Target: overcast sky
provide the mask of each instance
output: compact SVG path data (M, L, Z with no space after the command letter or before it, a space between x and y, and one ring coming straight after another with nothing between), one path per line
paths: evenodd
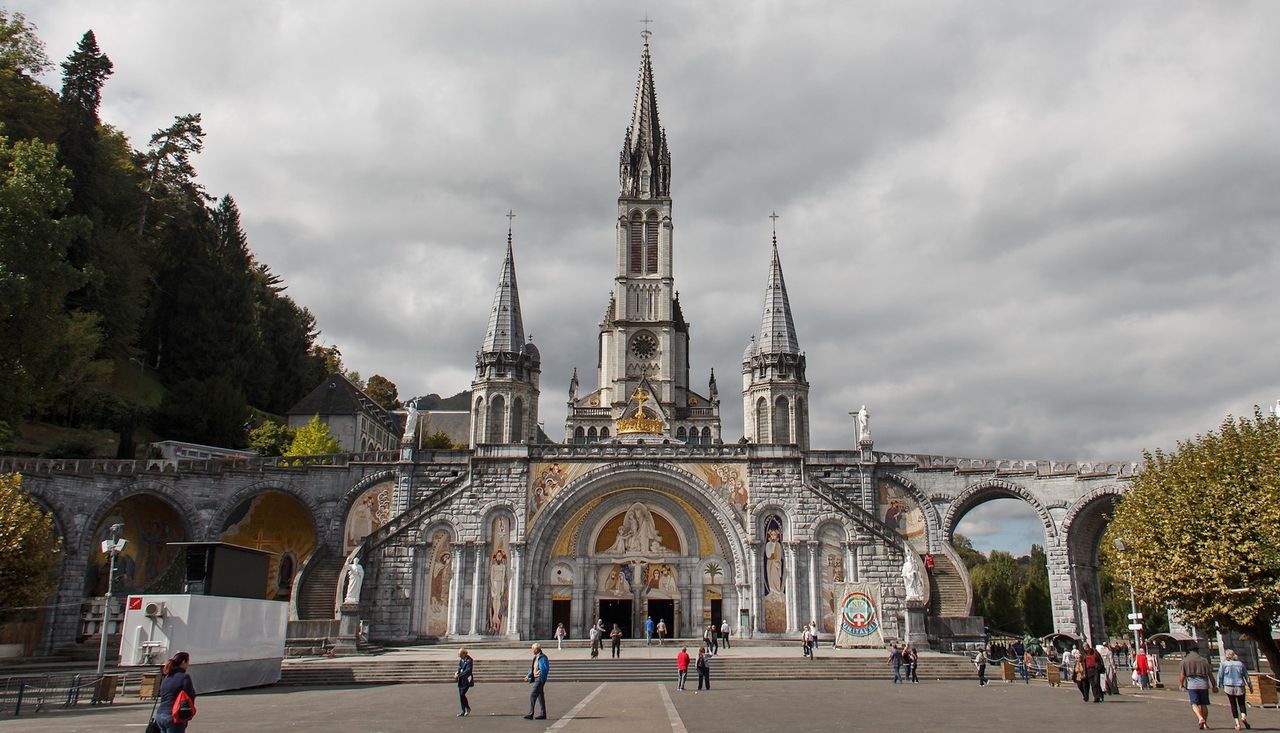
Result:
M719 377L726 440L742 435L739 381L742 349L759 324L773 209L800 345L808 354L814 447L851 447L851 411L867 403L878 449L991 457L1132 460L1279 397L1280 229L1280 2L1007 2L419 3L0 0L35 23L56 62L91 28L116 68L103 93L102 119L126 132L137 147L179 113L202 112L207 138L196 167L208 191L237 198L254 252L280 275L355 371L392 378L404 396L468 387L499 269L509 208L515 210L516 257L526 327L543 353L541 419L552 438L562 437L566 387L574 365L594 384L595 332L611 287L618 154L632 109L643 15L649 14L660 114L671 144L677 286L692 332L694 382L703 391L711 367Z

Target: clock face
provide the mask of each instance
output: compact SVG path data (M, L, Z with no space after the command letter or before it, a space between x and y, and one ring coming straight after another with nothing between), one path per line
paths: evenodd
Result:
M640 334L633 339L631 345L631 351L637 357L643 359L650 359L656 354L658 345L657 341L652 335L646 334Z

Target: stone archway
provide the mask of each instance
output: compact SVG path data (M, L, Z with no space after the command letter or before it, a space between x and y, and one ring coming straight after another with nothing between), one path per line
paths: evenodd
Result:
M635 462L620 466L616 464L591 470L556 493L539 511L528 533L527 632L545 637L554 627L552 619L563 617L565 603L571 608L570 636L582 636L592 619L601 617L602 602L619 614L630 614L624 633L641 636L643 622L652 608L671 613L671 632L692 634L710 620L713 607L720 611L739 607L745 599L743 586L745 546L742 518L724 498L691 474L666 464ZM634 510L652 517L650 530L662 536L657 546L629 545L625 533L619 533ZM556 567L568 569L573 576L573 590L553 587L549 580ZM644 527L651 519L631 521Z
M1101 543L1109 518L1123 493L1122 487L1113 484L1096 488L1073 503L1063 521L1061 534L1069 566L1070 586L1074 600L1073 609L1078 628L1090 639L1099 640L1106 638L1106 633L1101 582L1099 576Z
M218 540L272 553L273 559L269 566L265 598L269 600L289 600L296 577L316 547L318 534L315 520L309 508L293 494L275 489L265 489L242 499L231 507L222 519Z
M117 595L152 590L177 592L180 579L173 574L178 568L179 550L168 543L187 541L192 537L191 530L184 518L181 508L162 495L146 491L136 491L108 500L96 515L85 538L86 549L85 596L98 596L106 593L109 559L100 550L101 542L110 538L112 525L121 524L120 538L126 541L125 549L117 556L115 590Z

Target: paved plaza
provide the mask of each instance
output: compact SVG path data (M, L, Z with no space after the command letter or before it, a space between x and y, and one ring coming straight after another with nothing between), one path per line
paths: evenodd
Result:
M548 685L548 720L525 721L528 686L515 681L478 684L470 696L474 712L470 718L456 718L456 688L446 684L393 685L339 688L280 687L203 696L191 731L356 731L372 733L403 733L423 731L610 731L616 733L731 731L933 731L1089 730L1133 733L1196 730L1184 696L1174 691L1128 692L1098 705L1082 703L1074 688L994 683L985 688L967 682L925 682L897 687L888 682L768 682L726 681L709 692L695 694L696 682L691 677L688 692L676 692L673 683L554 683ZM106 709L42 712L29 717L0 719L0 731L106 733L142 730L151 706L131 702ZM1280 730L1280 710L1252 709L1253 730ZM1216 695L1210 712L1213 729L1231 729L1225 698Z

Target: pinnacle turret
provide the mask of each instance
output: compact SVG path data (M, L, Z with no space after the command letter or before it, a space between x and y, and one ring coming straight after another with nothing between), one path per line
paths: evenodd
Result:
M759 352L765 354L774 354L778 353L795 354L800 353L781 265L775 233L772 244L772 256L770 270L766 287L758 346Z
M506 252L500 272L499 281L495 294L482 351L488 353L502 352L520 353L526 343L521 313L514 261L511 229L509 228Z

